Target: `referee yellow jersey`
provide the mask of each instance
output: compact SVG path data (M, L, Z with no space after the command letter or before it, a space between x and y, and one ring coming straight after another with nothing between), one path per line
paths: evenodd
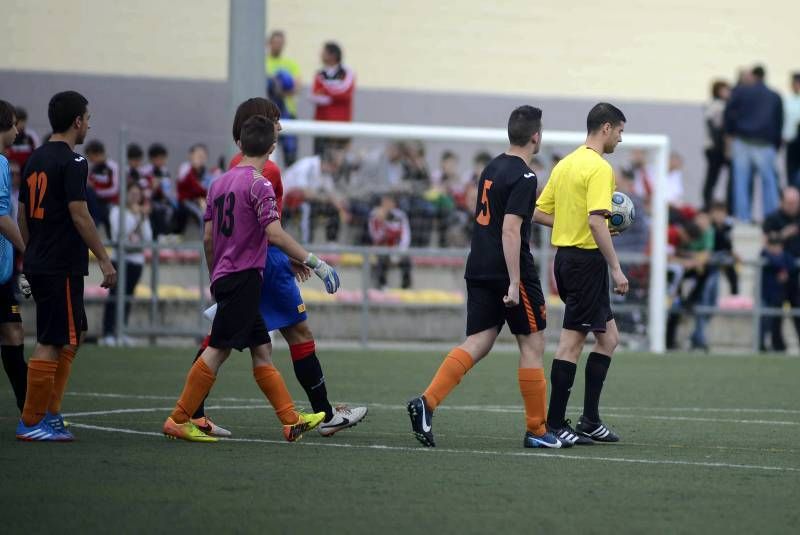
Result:
M548 181L537 202L537 206L540 211L555 216L551 240L552 244L557 247L576 247L584 249L598 249L590 230L588 220L589 214L611 215L611 199L615 186L615 182L611 165L599 154L585 145L580 147L559 161L554 168Z

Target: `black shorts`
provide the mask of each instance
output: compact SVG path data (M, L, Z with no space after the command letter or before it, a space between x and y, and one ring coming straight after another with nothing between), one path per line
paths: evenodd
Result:
M0 324L5 323L21 323L22 319L19 310L19 304L15 294L15 285L16 283L14 275L4 284L0 285Z
M212 291L218 307L212 325L209 346L219 349L236 349L240 351L246 348L258 346L272 342L270 338L259 309L259 303L261 295L262 278L257 270L253 269L226 275L214 282Z
M84 277L80 275L56 274L27 274L36 306L37 341L42 344L59 346L64 345L79 345L81 333L89 329L84 306Z
M613 319L610 303L608 268L604 257L598 249L583 249L572 247L558 248L555 258L554 267L555 278L560 298L565 304L563 328L573 330L587 332L606 332L606 323Z
M501 280L489 280L467 279L467 336L478 333L493 327L500 331L504 323L508 323L511 332L516 335L525 335L544 330L546 326L546 307L540 282L536 277L524 278L520 285L520 302L517 306L510 308L505 306L503 299L507 294L509 282Z

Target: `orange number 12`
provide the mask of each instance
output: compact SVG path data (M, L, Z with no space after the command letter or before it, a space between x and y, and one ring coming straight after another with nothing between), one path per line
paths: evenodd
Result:
M30 203L28 208L29 212L29 217L32 219L44 219L44 208L42 205L43 200L47 187L47 174L42 172L32 174L27 178L27 182L29 189L29 193Z

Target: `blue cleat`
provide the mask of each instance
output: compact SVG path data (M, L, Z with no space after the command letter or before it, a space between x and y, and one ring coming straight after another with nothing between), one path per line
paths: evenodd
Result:
M16 431L16 439L24 441L51 441L66 442L75 440L71 433L57 431L48 423L45 417L39 422L32 426L26 426L22 420L19 421Z
M549 431L546 432L542 435L536 435L528 431L525 435L523 445L526 448L550 448L557 449L562 447L562 442L557 438L555 434Z
M71 432L67 430L67 425L60 413L56 414L52 414L47 412L44 419L50 426L53 430L69 437L69 440L74 440L74 437Z
M427 447L435 447L434 437L432 431L432 418L433 412L427 405L424 396L420 396L409 401L407 407L412 426L412 431L415 437L422 444Z

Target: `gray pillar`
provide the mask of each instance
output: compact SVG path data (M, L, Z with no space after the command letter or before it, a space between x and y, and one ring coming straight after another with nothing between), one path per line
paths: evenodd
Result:
M266 92L265 61L264 45L266 22L266 0L230 0L229 5L230 28L229 33L228 85L229 89L228 120L231 125L237 106L243 101L252 97L264 96ZM231 139L228 152L230 159L238 150Z

